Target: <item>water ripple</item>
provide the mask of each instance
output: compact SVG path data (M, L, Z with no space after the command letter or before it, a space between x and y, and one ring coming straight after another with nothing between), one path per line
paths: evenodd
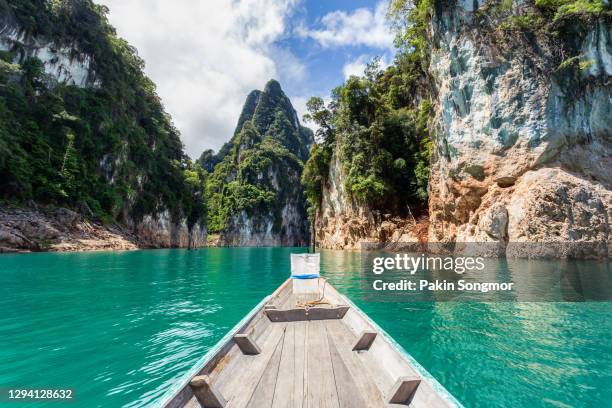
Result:
M72 407L141 407L157 404L161 396L249 310L288 276L290 248L212 248L197 251L167 250L104 253L7 255L0 258L0 386L74 387L76 399ZM338 289L352 298L460 400L468 407L493 406L531 407L606 406L612 386L612 303L412 302L392 303L367 300L364 294L364 275L359 254L326 250L323 254L323 272Z

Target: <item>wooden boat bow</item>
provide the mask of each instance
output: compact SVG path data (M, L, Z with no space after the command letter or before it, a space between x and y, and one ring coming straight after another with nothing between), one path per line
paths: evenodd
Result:
M379 327L356 306L321 278L295 279L290 278L258 305L200 361L196 367L168 393L161 406L166 408L185 407L335 407L358 408L400 406L423 407L445 407L462 406L440 384Z

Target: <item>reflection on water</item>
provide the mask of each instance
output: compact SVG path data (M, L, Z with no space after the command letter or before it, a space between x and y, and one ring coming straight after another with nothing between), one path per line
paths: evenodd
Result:
M144 406L157 403L161 395L262 298L273 291L289 274L289 253L297 250L282 248L213 248L197 251L167 250L103 253L1 255L0 261L0 386L74 387L76 400L71 407L122 406ZM365 290L368 278L360 253L325 251L322 256L322 273L340 290L366 311L466 406L505 406L522 407L545 406L605 406L612 383L612 343L610 339L612 302L545 303L509 302L383 302L369 299ZM509 263L494 261L487 278L515 280L519 292L533 287L536 273L559 271L563 264ZM595 281L609 283L610 273L592 264L579 264L566 280L579 293L595 293L598 287ZM554 278L549 286L553 291L564 280ZM533 276L516 271L531 271Z

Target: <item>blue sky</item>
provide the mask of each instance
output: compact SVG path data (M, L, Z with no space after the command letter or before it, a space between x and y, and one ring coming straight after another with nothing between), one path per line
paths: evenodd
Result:
M393 36L386 24L387 0L373 1L354 0L318 1L292 0L220 0L201 2L189 0L99 0L110 8L109 18L119 35L135 46L146 63L145 70L157 85L157 91L179 130L187 153L194 159L206 148L218 149L231 136L246 95L253 89L261 89L269 78L276 78L292 101L301 118L306 100L313 95L327 97L332 88L342 83L348 75L361 73L365 64L375 56L380 56L387 65L393 58Z
M345 14L347 18L343 21L357 20L356 13L364 16L362 21L370 21L370 29L376 30L384 27L372 27L376 18L376 8L379 8L379 22L382 22L382 15L386 10L387 2L365 1L308 1L303 4L303 9L295 15L292 21L294 25L290 37L280 42L292 51L306 67L305 80L296 82L288 81L286 86L288 94L299 95L309 93L313 95L326 96L332 88L340 84L351 73L359 73L363 65L377 55L383 57L388 63L393 57L392 36L390 30L386 29L385 38L370 41L366 38L358 38L367 32L354 30L354 38L339 39L333 35L338 33L332 29L321 20L326 16ZM318 33L329 31L331 38L336 38L336 42L322 42L320 35L304 36L303 28Z

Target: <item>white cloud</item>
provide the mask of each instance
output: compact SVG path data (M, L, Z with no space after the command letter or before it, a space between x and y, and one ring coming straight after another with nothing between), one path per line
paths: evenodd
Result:
M213 7L209 2L198 2L190 0L100 0L110 8L109 18L120 36L138 49L140 55L146 62L145 71L157 85L157 91L179 130L188 154L195 159L206 148L219 148L232 134L246 95L253 89L262 89L268 79L275 78L283 81L304 79L305 67L289 50L274 45L288 32L288 21L300 0L228 0L216 1Z
M392 48L394 37L386 19L386 14L388 7L388 1L380 1L373 10L366 8L359 8L351 12L337 10L329 13L320 19L320 29L311 29L301 26L296 29L296 33L303 38L310 38L316 41L322 46L326 48L341 46L356 46L360 45L378 48Z
M348 79L351 75L358 76L363 76L367 64L373 60L374 56L366 54L362 54L356 58L356 59L345 64L342 71L345 79ZM391 53L387 53L381 57L379 63L379 67L381 70L386 68L391 65L393 61L393 57Z
M351 76L362 76L367 64L370 60L367 55L361 55L353 61L346 63L343 68L343 74L346 80Z
M290 78L297 81L300 81L304 79L306 75L306 66L290 51L284 48L275 47L271 47L271 51L274 55L277 69L281 78Z

